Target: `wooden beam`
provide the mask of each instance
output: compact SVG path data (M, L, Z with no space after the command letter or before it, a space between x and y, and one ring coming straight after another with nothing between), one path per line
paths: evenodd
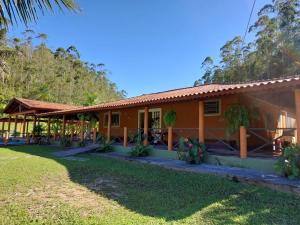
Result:
M32 114L36 114L36 110L30 110L26 111L13 113L11 113L9 114L13 116L18 115L25 115Z
M199 121L198 128L199 129L198 132L198 138L200 143L204 143L205 139L205 131L204 133L205 128L204 119L204 103L203 101L199 101L198 106L198 118L199 116L198 121Z

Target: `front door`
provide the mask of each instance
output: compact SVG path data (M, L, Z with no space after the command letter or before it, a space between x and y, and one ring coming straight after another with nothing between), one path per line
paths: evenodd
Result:
M151 109L149 110L148 119L148 124L149 128L154 129L160 129L161 127L161 109L159 108L155 108L157 109ZM139 110L138 113L138 123L139 129L143 129L144 127L144 110Z

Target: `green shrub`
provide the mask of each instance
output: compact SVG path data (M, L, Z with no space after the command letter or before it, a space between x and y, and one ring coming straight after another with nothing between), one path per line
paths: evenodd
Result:
M151 149L152 151L152 146L150 145L146 145L146 146L141 143L136 144L134 147L132 147L130 152L129 153L130 156L135 157L143 157L151 155L150 154Z
M107 142L102 143L100 147L96 149L96 152L100 152L102 153L109 152L113 152L114 150L114 148L112 144L115 142L112 141L110 142L107 143Z
M207 156L206 148L204 144L199 142L198 140L185 138L180 138L179 141L179 145L177 151L178 158L181 160L184 160L191 164L199 164L205 161Z
M276 162L275 166L275 170L282 174L284 176L290 178L288 179L293 179L300 178L300 149L298 145L293 144L293 145L285 147L282 154L278 159Z
M38 137L42 135L42 133L44 130L43 126L38 124L33 128L33 130L32 131L34 135L34 136Z

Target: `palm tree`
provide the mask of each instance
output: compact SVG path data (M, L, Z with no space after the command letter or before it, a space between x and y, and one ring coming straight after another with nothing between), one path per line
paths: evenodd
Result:
M7 27L9 23L14 24L18 19L23 22L24 22L26 26L29 22L37 20L39 11L43 14L44 12L48 10L52 12L54 11L55 7L61 10L64 8L74 11L78 9L78 8L74 0L0 0L0 26L5 26Z

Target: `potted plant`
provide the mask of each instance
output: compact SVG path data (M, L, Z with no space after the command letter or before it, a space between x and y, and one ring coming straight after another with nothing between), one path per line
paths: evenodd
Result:
M224 113L224 116L226 124L226 133L227 137L234 134L238 132L241 126L243 126L247 129L250 125L250 121L253 119L257 119L258 117L258 110L255 108L250 108L244 105L237 103L238 104L233 104L228 107L227 108ZM239 143L239 140L236 140L237 143Z

